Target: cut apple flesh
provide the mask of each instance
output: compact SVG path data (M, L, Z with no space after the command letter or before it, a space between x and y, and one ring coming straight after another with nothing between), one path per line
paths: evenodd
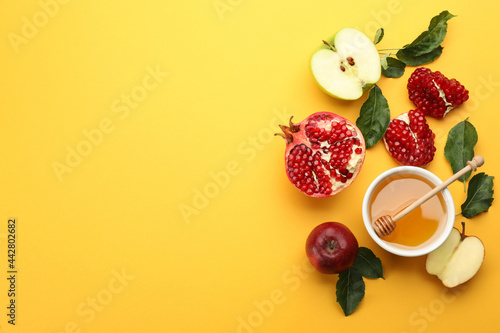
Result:
M443 271L438 276L446 287L454 287L467 281L475 275L479 269L484 259L484 247L481 241L475 237L468 237L461 242L461 243L458 247Z
M428 273L435 275L440 279L445 286L451 288L461 284L472 278L478 271L484 259L485 251L483 243L476 237L473 236L465 237L462 241L460 232L455 228L443 245L428 255L426 263L426 269Z
M360 98L364 92L368 90L380 79L381 73L381 68L380 57L376 48L372 41L360 31L350 28L344 28L337 33L330 44L333 48L328 47L320 49L312 56L311 63L311 69L314 77L321 88L331 95L335 97L348 100L352 100Z
M452 231L444 243L438 248L432 252L428 254L426 262L426 269L429 274L436 275L440 274L443 271L450 260L461 240L461 236L459 231L453 227Z

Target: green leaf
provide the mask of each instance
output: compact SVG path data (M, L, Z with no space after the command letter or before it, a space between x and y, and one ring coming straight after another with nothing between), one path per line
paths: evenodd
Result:
M375 46L377 44L381 41L384 36L384 30L383 28L379 28L376 33L374 40L374 41Z
M468 186L467 196L466 200L461 207L462 211L462 215L467 218L471 218L476 215L480 213L488 210L491 205L493 201L493 176L489 176L483 172L477 174L470 179Z
M402 76L404 74L406 65L401 61L395 58L391 57L388 57L385 59L386 63L385 69L383 65L382 68L382 72L386 77L391 78L398 78Z
M368 98L362 105L359 118L356 120L356 124L359 128L364 136L367 148L369 148L376 144L383 136L390 122L390 112L388 104L379 87L376 85L370 90Z
M443 47L439 46L437 48L433 50L428 53L417 56L416 57L408 55L404 53L404 49L399 50L396 54L397 58L408 66L418 66L429 63L433 61L441 55Z
M359 247L358 255L354 264L353 267L357 269L364 277L369 278L380 278L384 279L383 274L383 269L381 261L371 250L365 247Z
M418 57L422 55L427 54L432 51L436 49L444 41L447 31L447 21L455 16L447 11L443 11L438 15L432 18L429 25L428 29L422 33L410 44L405 46L402 51L407 55L413 57Z
M466 166L468 161L472 160L474 156L474 148L478 140L478 135L474 126L466 119L453 127L449 132L444 152L446 159L450 162L453 173L455 174ZM471 176L471 172L468 173L458 179L462 182L464 182Z
M350 315L357 307L363 298L365 293L365 284L362 276L360 272L352 267L347 270L339 274L338 280L336 284L336 293L337 301L342 308L345 315L346 316Z

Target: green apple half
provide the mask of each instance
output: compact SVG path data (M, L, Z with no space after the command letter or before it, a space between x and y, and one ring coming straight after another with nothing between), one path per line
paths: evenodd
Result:
M330 41L325 41L323 46L313 54L310 65L313 76L320 87L327 93L337 98L347 100L354 100L358 99L376 83L380 79L381 73L381 63L379 54L373 42L363 33L358 30L351 28L344 28L339 31Z

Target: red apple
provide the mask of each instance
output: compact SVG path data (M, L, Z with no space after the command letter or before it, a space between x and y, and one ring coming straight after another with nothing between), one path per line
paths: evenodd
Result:
M319 272L327 274L335 274L340 273L350 268L355 262L358 252L358 243L352 232L344 225L338 222L325 222L315 227L309 235L306 241L306 253L311 263Z

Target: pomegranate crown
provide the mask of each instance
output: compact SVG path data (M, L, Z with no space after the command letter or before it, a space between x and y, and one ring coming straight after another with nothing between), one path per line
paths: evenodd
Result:
M293 116L291 116L289 122L289 126L281 125L279 125L280 129L284 132L282 133L275 133L275 135L280 136L284 138L288 144L292 143L294 138L293 134L299 132L300 130L300 125L294 124L292 121Z

